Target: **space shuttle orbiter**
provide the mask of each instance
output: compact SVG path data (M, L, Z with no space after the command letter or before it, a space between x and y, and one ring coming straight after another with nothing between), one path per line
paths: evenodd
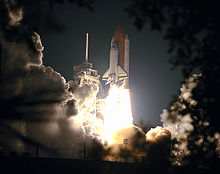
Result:
M129 42L128 35L125 34L120 27L117 27L115 33L116 34L112 37L111 44L110 55L109 68L103 76L103 78L102 79L106 81L106 84L110 83L111 84L116 84L120 86L124 85L125 88L128 88L129 80L128 82L129 72Z
M103 76L103 80L106 80L106 84L110 83L113 84L117 84L122 85L120 84L124 82L121 81L125 79L123 78L128 76L128 75L126 71L118 64L118 56L119 58L118 49L118 41L113 39L115 38L113 37L111 42L110 57L109 68Z

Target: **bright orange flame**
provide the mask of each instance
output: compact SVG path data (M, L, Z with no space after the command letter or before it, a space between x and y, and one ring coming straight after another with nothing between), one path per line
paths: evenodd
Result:
M122 87L112 86L109 91L109 93L107 97L105 102L105 106L103 111L104 119L104 127L103 137L109 144L113 144L117 143L113 138L113 134L121 129L132 126L133 120L131 109L130 97L130 93L129 89L123 89Z
M103 118L98 118L96 114L96 94L88 96L83 103L78 103L77 106L80 113L76 116L71 118L74 127L79 125L83 132L88 135L94 137L98 139L103 143L107 143L108 145L120 143L114 138L114 133L118 131L127 127L131 127L133 122L132 111L131 113L130 93L129 89L124 89L123 87L111 86L108 96L103 101L103 107L100 112L103 116ZM124 142L120 142L121 145Z

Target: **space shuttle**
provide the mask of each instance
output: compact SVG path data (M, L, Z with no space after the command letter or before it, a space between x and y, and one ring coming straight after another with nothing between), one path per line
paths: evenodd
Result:
M110 55L109 64L109 68L105 73L103 76L102 80L106 81L106 84L110 84L111 85L115 84L119 86L124 86L124 88L129 88L129 42L128 35L124 33L120 26L116 28L115 34L112 38L111 42Z

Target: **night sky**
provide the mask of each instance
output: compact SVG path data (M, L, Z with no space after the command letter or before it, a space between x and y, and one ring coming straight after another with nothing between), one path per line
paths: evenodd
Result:
M71 0L21 0L14 1L0 0L0 41L1 75L0 158L8 164L3 164L7 170L12 169L19 171L37 171L41 163L48 166L53 163L52 157L61 164L59 168L47 168L48 171L63 171L63 168L73 171L100 173L113 172L121 165L129 165L129 171L136 165L141 172L146 171L154 173L183 173L188 170L194 173L216 173L219 169L220 145L219 94L220 84L219 75L220 39L219 35L220 23L220 1L207 2L189 1L171 1L167 3L162 0L155 1L143 0L93 0ZM115 30L119 26L124 29L130 41L130 81L131 103L134 125L130 111L127 92L112 88L108 97L103 100L96 100L96 96L104 97L109 86L103 91L99 92L96 84L82 82L80 85L73 79L74 75L73 67L85 62L85 35L89 32L89 61L98 72L101 81L103 75L109 68L110 46ZM29 165L24 165L28 159L34 162ZM102 160L107 161L107 169L103 164ZM137 30L136 25L140 28L144 25L141 31ZM114 168L109 165L118 162ZM90 171L89 165L96 169ZM62 157L69 160L57 160ZM122 94L117 98L118 92ZM173 71L174 66L178 68Z
M51 11L59 24L62 24L63 30L60 32L49 32L47 31L40 33L44 48L44 56L43 60L45 65L51 67L62 75L68 81L73 78L73 66L78 65L84 60L85 54L85 33L89 32L89 61L93 63L94 68L98 70L101 77L108 68L109 58L110 42L116 28L119 24L123 28L128 35L130 40L130 79L131 99L134 121L137 125L141 119L142 120L151 124L156 125L160 124L160 115L165 107L166 108L173 94L178 94L179 89L181 86L182 76L179 69L171 71L171 66L168 62L169 55L167 52L168 44L163 38L163 33L153 32L147 24L141 31L137 31L133 23L124 10L124 8L128 6L127 1L111 0L98 0L100 1L95 1L93 13L84 8L79 8L78 6L71 4L67 4L55 5L53 10Z

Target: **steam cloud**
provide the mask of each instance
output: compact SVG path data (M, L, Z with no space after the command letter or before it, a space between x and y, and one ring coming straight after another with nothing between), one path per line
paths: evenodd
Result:
M187 138L189 134L194 128L192 124L193 121L191 117L190 113L185 113L185 116L180 113L186 109L186 105L183 103L185 102L189 104L191 106L195 106L198 102L192 98L192 90L197 86L199 81L198 78L202 76L200 75L194 75L185 81L187 82L181 86L183 87L180 89L181 93L177 100L171 107L169 111L165 109L164 109L162 114L160 115L161 117L161 122L163 123L163 127L170 131L171 133L171 137L172 139L176 139L179 144L178 147L174 147L173 152L172 150L173 153L177 158L175 162L179 165L181 164L181 160L184 156L189 154L190 152L187 147L188 143Z
M105 157L104 160L116 161L114 160L119 161L140 162L148 164L146 165L156 166L160 165L161 166L167 162L168 162L168 155L170 151L170 141L171 135L169 131L159 126L155 128L153 128L145 134L140 128L135 126L130 126L132 127L125 128L119 131L114 134L114 138L119 142L124 142L122 141L126 138L128 140L128 144L122 144L122 143L111 145L113 146L108 147L108 153ZM159 161L157 160L160 159Z
M193 91L197 86L198 88L199 81L202 76L201 74L195 74L185 80L185 82L180 89L181 93L176 102L175 101L169 110L164 109L162 114L160 115L161 117L161 122L163 123L163 127L171 132L171 137L172 141L176 141L176 142L172 148L172 152L171 153L174 157L171 162L175 165L182 165L183 163L183 158L186 156L190 155L190 151L188 148L188 137L193 130L194 132L194 128L193 124L194 120L200 120L198 124L202 127L207 127L211 124L206 120L198 117L195 113L190 111L194 111L194 107L199 103L194 99L193 92ZM198 140L193 143L198 147L202 146L201 145L204 141L205 135L206 137L207 141L213 143L216 139L217 143L217 147L216 152L218 151L219 145L219 134L217 131L212 138L209 134L207 135L203 134L198 136ZM202 113L202 109L196 109L201 111Z
M75 140L79 139L78 133L74 133L71 129L67 120L68 116L76 114L75 101L72 93L67 90L69 90L69 86L65 79L61 75L50 67L45 67L42 60L43 56L42 52L43 48L40 37L37 33L31 31L21 23L23 12L18 1L4 1L1 5L1 11L4 20L1 21L0 39L1 49L1 102L1 130L0 142L3 149L19 151L25 151L25 146L32 145L40 145L46 152L48 149L46 143L51 149L55 146L62 146L68 149L73 146L71 140L75 139ZM58 144L53 142L64 142L60 139L65 139L65 143ZM8 135L9 139L5 140L4 135ZM68 148L64 146L69 146Z

